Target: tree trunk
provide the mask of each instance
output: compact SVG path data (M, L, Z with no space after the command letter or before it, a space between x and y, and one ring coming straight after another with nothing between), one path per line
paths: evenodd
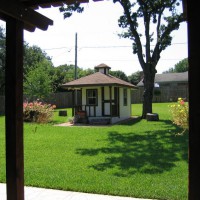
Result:
M153 92L154 86L155 72L151 72L153 71L149 70L144 72L144 78L143 82L144 84L143 101L143 105L142 118L145 119L146 119L146 114L148 113L152 113L152 106Z

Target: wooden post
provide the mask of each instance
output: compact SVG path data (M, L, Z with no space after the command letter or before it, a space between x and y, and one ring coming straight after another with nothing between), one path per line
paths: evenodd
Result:
M75 93L73 89L72 91L72 105L73 103L72 108L72 116L75 116L76 112L75 114Z
M105 114L105 110L104 112L105 107L104 104L105 106L104 101L105 100L104 93L104 87L101 87L101 93L102 107L102 116L106 115Z
M200 161L199 157L200 147L200 115L199 102L200 98L199 87L199 60L200 50L199 46L200 42L200 31L197 27L197 22L199 18L199 9L196 5L196 1L192 0L187 0L187 6L188 28L188 50L189 72L189 196L189 200L200 200Z
M5 76L6 74L5 83L5 103L6 125L6 171L7 193L7 200L24 200L24 173L23 132L23 23L19 21L9 17L6 20L6 67Z
M112 86L109 86L109 91L110 105L110 115L112 118Z

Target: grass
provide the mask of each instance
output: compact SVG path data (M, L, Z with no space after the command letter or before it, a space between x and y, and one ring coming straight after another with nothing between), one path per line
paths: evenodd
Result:
M182 136L175 135L180 132L180 129L171 123L167 103L158 103L153 105L153 112L159 113L159 122L149 122L142 120L106 127L59 127L52 124L39 125L27 123L24 124L25 180L25 185L66 190L134 197L143 198L174 200L186 200L188 191L188 133ZM4 123L4 117L0 117L0 153L1 151L0 160L1 165L0 172L0 182L5 182L5 147L4 143L5 139L4 134L5 130ZM132 106L133 115L140 115L142 106L139 103ZM59 117L56 110L54 123L66 122L66 117Z

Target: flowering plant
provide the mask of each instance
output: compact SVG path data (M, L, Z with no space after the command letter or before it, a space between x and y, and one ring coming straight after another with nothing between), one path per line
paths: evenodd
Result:
M50 121L53 116L53 111L56 107L55 105L47 104L43 104L42 102L35 101L28 103L29 102L24 102L23 105L23 109L24 121L29 122L46 123Z
M187 130L189 129L189 108L188 103L183 100L183 98L178 98L178 100L176 104L174 104L170 105L170 112L172 116L172 119L173 123L180 127L184 129L182 133L183 133Z

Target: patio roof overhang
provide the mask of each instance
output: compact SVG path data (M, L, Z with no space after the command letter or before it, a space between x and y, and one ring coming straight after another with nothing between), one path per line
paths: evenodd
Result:
M75 90L80 89L86 87L99 87L110 86L117 87L121 87L132 88L130 89L135 90L139 88L136 86L131 86L120 84L115 83L111 84L107 83L109 84L101 83L103 84L89 84L73 85L62 85L62 89L71 90Z

